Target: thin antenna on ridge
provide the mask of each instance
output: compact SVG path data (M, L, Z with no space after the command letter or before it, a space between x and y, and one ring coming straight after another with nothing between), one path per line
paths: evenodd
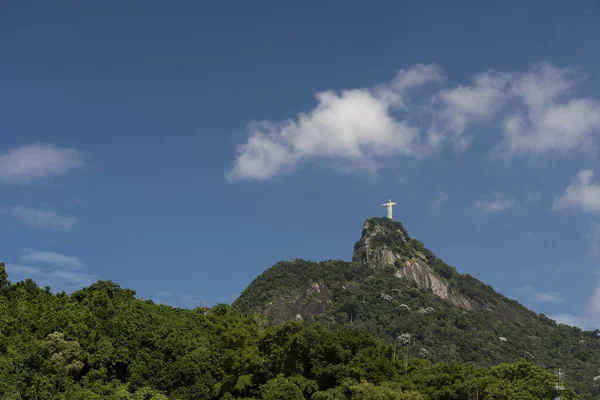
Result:
M559 391L559 393L556 399L559 400L560 400L560 391L565 390L565 388L561 383L561 378L564 374L560 368L559 369L556 375L557 375L557 381L555 386L555 390Z

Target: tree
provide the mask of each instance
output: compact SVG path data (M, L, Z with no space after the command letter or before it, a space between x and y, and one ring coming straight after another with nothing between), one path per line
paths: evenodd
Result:
M10 281L8 279L8 273L7 275L5 264L2 262L0 262L0 289L7 287L10 285Z
M290 378L285 377L282 373L275 378L270 380L260 388L263 400L278 400L282 399L297 400L303 400L306 398L304 394L305 393L309 395L316 391L316 385L312 382L308 382L303 376L295 376Z

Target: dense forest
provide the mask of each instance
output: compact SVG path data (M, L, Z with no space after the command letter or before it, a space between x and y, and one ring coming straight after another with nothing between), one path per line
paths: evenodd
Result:
M559 324L542 314L536 314L469 275L460 273L437 257L418 240L410 237L400 222L382 218L371 218L366 221L360 240L356 243L353 262L336 260L313 262L299 259L280 262L265 271L247 287L232 305L246 315L266 315L273 324L289 320L324 323L335 329L353 329L369 333L387 343L396 343L402 334L411 338L406 350L409 355L436 364L457 362L487 368L500 364L526 360L548 371L564 370L567 383L584 399L600 398L600 331L585 331L578 328ZM437 285L438 295L430 288ZM407 276L403 269L415 274ZM448 291L439 290L444 285ZM440 292L449 298L440 297Z
M273 325L261 314L246 316L228 305L217 305L209 309L179 309L136 298L135 292L108 281L101 281L71 294L51 292L50 288L40 288L30 279L13 284L8 279L4 265L0 263L0 399L230 399L474 399L477 393L480 399L551 399L556 396L554 372L524 360L485 367L458 363L432 363L409 352L411 336L401 335L394 341L380 339L357 326L321 321L292 321ZM576 394L568 388L560 393L564 399L576 399Z

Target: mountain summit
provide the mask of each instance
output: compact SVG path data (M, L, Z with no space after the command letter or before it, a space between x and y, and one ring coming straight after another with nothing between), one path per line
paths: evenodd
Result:
M423 295L433 295L447 304L465 310L490 312L505 322L515 322L534 315L516 302L508 299L471 276L460 274L453 268L437 257L418 240L409 236L402 223L381 217L372 217L365 221L360 239L355 243L352 263L336 260L317 263L297 259L291 262L281 262L265 272L249 285L234 304L247 312L262 312L276 321L305 318L321 314L336 307L336 300L345 299L348 293L363 295L358 288L377 277L404 287L410 291L418 290ZM400 293L402 289L396 289L394 293ZM334 291L342 297L334 296Z
M401 335L410 338L411 355L437 362L459 361L485 365L526 359L547 368L564 368L568 365L571 372L567 379L571 385L587 392L593 388L600 396L599 380L593 380L600 369L600 340L597 332L582 331L578 328L561 325L543 315L534 313L468 274L462 274L439 258L418 240L409 236L402 223L386 218L372 217L365 221L360 239L355 243L352 262L336 260L314 262L298 259L280 262L265 271L247 287L233 305L245 314L264 314L274 323L290 320L322 321L340 328L366 331L393 342Z
M456 270L450 267L425 248L421 242L410 237L400 222L396 222L385 218L368 218L364 225L361 238L355 245L353 257L353 262L358 263L370 268L393 268L394 275L399 278L405 278L414 282L419 289L431 292L437 296L459 307L469 310L480 309L485 306L462 295L452 288L449 281L457 275Z

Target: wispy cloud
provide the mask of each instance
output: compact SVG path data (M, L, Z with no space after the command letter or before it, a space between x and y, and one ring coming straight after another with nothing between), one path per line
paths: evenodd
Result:
M559 293L553 292L547 292L543 293L535 293L533 299L534 301L544 303L559 303L564 301L565 300L563 296L562 297Z
M449 197L448 196L444 191L440 191L438 195L431 203L429 208L429 212L431 213L435 211L448 201Z
M162 291L157 293L159 297L167 298L172 297L172 293L168 291Z
M573 326L577 326L583 329L593 330L600 328L600 273L597 273L597 282L585 308L579 313L563 313L552 316L548 316L560 323Z
M64 290L70 292L80 289L81 287L90 285L99 278L79 270L73 270L59 266L49 266L43 267L19 264L7 264L6 267L10 280L22 280L26 278L32 278L40 287L49 286L56 292Z
M587 311L597 316L599 321L600 321L600 274L599 274L594 291L589 301Z
M194 295L184 294L180 296L181 298L181 304L182 302L185 307L191 308L200 306L203 304L201 300L198 296Z
M562 195L554 200L553 207L554 210L575 209L586 212L596 213L600 213L600 183L592 182L594 173L591 169L583 169L578 172Z
M39 229L45 229L63 231L69 230L78 224L78 218L71 216L67 216L61 215L53 211L47 211L19 206L7 207L9 206L0 207L0 213L10 216L29 226Z
M536 205L540 203L542 199L542 196L540 192L531 190L532 191L528 191L526 195L524 200L524 204L527 206L531 206Z
M582 329L593 329L597 326L594 320L586 317L568 313L558 313L560 314L550 315L548 317L553 320L560 324L578 327Z
M514 206L515 202L513 197L501 192L495 192L490 195L485 196L479 199L474 202L472 207L479 212L486 215L506 211Z
M55 252L45 251L30 251L29 253L19 257L19 261L26 263L42 263L65 267L73 269L77 269L83 267L83 264L79 258L72 256L66 256Z
M587 237L588 241L588 255L592 257L600 257L600 223L596 222L590 223L590 230Z
M63 290L69 292L80 289L81 287L90 285L99 278L86 272L84 263L77 257L64 255L53 251L40 251L32 249L27 249L24 254L17 257L19 263L9 263L6 265L7 271L11 280L22 280L28 278L33 279L40 287L49 286L55 292Z
M40 179L51 178L68 173L74 169L83 165L83 156L81 152L75 149L60 147L51 144L37 143L33 144L11 149L0 154L0 183L9 184L26 184Z
M559 303L565 301L565 299L560 293L554 292L540 292L536 291L531 285L526 285L516 289L516 292L525 297L535 302L542 303Z

